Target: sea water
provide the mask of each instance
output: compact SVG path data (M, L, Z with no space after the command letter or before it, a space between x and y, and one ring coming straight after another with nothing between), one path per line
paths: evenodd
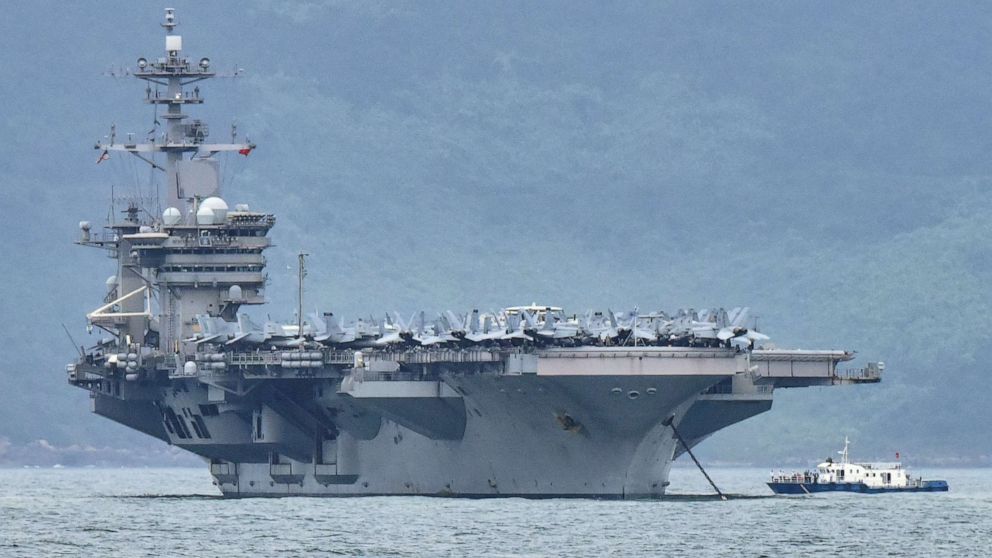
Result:
M478 500L420 497L222 499L205 469L0 469L0 556L108 556L286 556L315 555L392 556L992 556L992 469L925 470L925 477L947 479L952 489L947 493L856 495L773 496L764 484L770 474L767 469L713 468L709 472L722 491L735 495L725 502L711 497L712 489L696 469L673 468L669 498L662 501L606 501L571 499L528 500L519 498Z

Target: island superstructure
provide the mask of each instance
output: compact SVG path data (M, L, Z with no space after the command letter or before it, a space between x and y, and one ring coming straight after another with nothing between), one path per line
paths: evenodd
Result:
M293 321L255 323L246 308L265 303L265 255L276 216L222 199L218 153L249 154L256 146L231 134L231 143L208 144L209 127L184 111L204 102L198 83L214 76L209 58L193 61L185 54L174 10L165 10L165 57L138 60L133 76L148 83L144 102L164 107L165 130L143 143L119 141L115 132L96 145L100 161L119 154L138 157L160 173L165 196L151 205L130 204L123 219L98 230L82 221L80 245L105 249L116 263L103 301L87 316L88 325L105 337L67 366L69 382L90 392L95 413L204 457L221 492L228 496L421 494L425 495L638 498L663 496L672 460L687 448L677 441L676 429L690 449L718 430L770 409L775 388L878 382L883 365L874 362L853 371L840 371L839 364L853 359L852 351L764 349L768 338L751 327L748 308L644 312L603 310L570 314L558 307L536 304L493 310L422 312L347 322L329 312L304 312L305 255L299 254L298 303Z

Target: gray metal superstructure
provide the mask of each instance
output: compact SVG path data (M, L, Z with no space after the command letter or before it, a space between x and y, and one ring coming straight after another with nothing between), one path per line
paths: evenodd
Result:
M166 10L166 56L152 60L139 59L134 76L147 82L146 103L164 106L165 130L144 143L120 142L114 133L97 145L101 160L119 152L132 154L162 172L166 209L160 213L132 204L123 219L97 232L83 221L81 244L107 250L117 263L104 303L87 315L88 323L110 335L67 367L70 383L91 392L94 412L206 458L220 490L228 496L415 494L474 496L658 497L664 493L672 460L683 451L672 430L677 427L690 448L720 429L770 409L774 388L878 382L882 366L871 364L852 373L840 373L838 364L854 358L848 351L802 351L760 348L768 338L748 326L748 309L661 312L594 312L570 316L559 308L538 305L510 307L497 311L446 312L346 323L330 313L303 315L304 254L300 254L299 301L294 322L255 324L242 307L265 303L264 253L275 216L238 205L231 209L221 197L216 153L251 153L252 142L207 143L208 126L182 111L204 101L195 83L214 76L206 57L195 64L185 57L173 10Z

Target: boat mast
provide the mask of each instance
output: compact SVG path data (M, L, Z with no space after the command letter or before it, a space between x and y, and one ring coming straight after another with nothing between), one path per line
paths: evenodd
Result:
M164 105L167 111L162 116L166 121L165 135L152 137L148 143L120 143L113 132L106 141L96 142L95 149L102 151L101 160L109 157L109 152L128 152L166 174L166 206L180 209L187 218L196 210L192 206L198 198L219 194L219 181L203 180L203 174L190 172L185 181L182 169L186 153L192 153L190 160L208 161L218 152L239 152L246 155L256 146L251 143L208 144L204 142L209 130L205 122L195 119L188 123L183 122L190 116L182 111L184 106L204 104L198 86L187 92L185 86L217 76L210 69L210 59L203 56L195 66L182 53L182 36L174 33L177 23L175 9L167 8L162 26L166 30L165 57L149 60L143 57L137 59L137 70L133 71L134 76L147 82L145 103L155 105ZM153 156L158 153L165 153L166 159L163 167L156 163ZM165 88L164 95L159 88Z
M303 311L304 297L304 279L306 275L306 264L305 259L309 254L300 250L298 254L298 304L297 313L298 337L301 349L303 345L304 335L303 325L304 325Z

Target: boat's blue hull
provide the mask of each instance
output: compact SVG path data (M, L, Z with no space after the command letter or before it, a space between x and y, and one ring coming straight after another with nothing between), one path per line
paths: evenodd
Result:
M767 483L771 490L777 494L808 494L820 492L850 492L871 494L895 492L943 492L949 489L947 482L942 480L934 480L932 481L924 481L921 486L898 488L894 487L882 488L870 487L861 483L813 483L791 482L771 482Z

